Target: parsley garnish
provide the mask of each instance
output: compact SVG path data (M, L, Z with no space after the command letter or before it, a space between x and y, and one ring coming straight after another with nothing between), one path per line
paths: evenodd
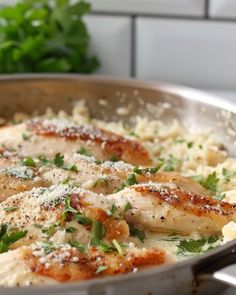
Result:
M137 229L138 228L136 228L131 224L129 224L130 235L131 234L133 236L137 236L139 238L141 242L144 242L145 236L145 232Z
M97 188L95 187L102 185L106 185L106 187L109 183L108 177L102 177L98 178L95 182L94 181L93 188Z
M113 239L112 244L109 244L103 241L100 241L100 242L97 247L98 247L98 249L104 252L117 252L121 255L123 255L123 249L121 249L127 247L123 244L119 244L115 239L114 241Z
M187 146L189 149L192 148L194 143L193 142L189 142L188 141Z
M7 207L3 208L4 211L9 212L13 212L17 210L19 208L15 207Z
M96 274L98 274L104 271L109 267L105 266L101 265L103 266L99 266L96 271Z
M41 246L45 253L48 254L55 250L56 249L52 243L53 242L43 242Z
M68 195L65 199L65 206L64 210L62 214L65 218L66 217L68 213L75 213L73 214L77 213L77 210L72 207L71 208L70 202L70 198Z
M77 152L78 153L82 155L84 155L90 157L92 156L92 153L86 149L82 146L81 147Z
M94 162L98 165L100 165L104 163L106 161L104 160L97 160Z
M217 191L217 187L219 180L219 178L217 178L216 172L212 172L214 173L209 174L207 178L205 180L201 180L200 183L202 186L209 190L213 192L216 192Z
M94 245L99 245L99 242L104 238L105 234L106 233L105 228L103 224L96 220L93 220L92 227L92 237L91 244Z
M131 209L131 205L130 202L127 202L124 209L124 213L125 213L129 210Z
M30 135L23 133L22 136L23 140L27 141L28 140L29 140L32 135Z
M21 161L21 165L29 167L35 167L36 165L36 164L32 157L28 156L30 157L23 158Z
M56 223L52 224L47 228L43 228L42 230L42 234L43 233L48 237L46 238L50 238L55 232L55 228L59 225Z
M119 159L116 155L112 155L110 158L110 161L113 162L118 162L119 160Z
M116 250L119 254L119 255L123 256L123 251L121 245L116 241L118 240L113 239L113 241L112 242L116 249Z
M107 213L108 216L110 216L114 215L117 210L117 207L113 204L111 209L110 210L108 209L106 213Z
M79 242L75 242L69 241L69 245L70 243L71 247L73 247L77 248L80 252L84 254L86 251L86 246L82 244Z
M138 182L134 173L130 174L129 173L126 179L123 184L122 184L119 186L115 188L114 193L115 193L125 188L126 187L131 186L138 183Z
M140 175L142 174L146 174L151 173L149 174L154 174L159 171L162 166L163 166L164 162L162 161L158 166L149 168L144 168L134 167L133 172Z
M226 183L230 182L230 178L233 177L235 177L236 176L236 172L230 171L224 168L222 170L222 174L225 178L225 183Z
M173 157L173 155L170 155L165 164L163 168L163 170L169 172L173 171L177 169L180 164L181 166L182 160L178 159Z
M7 224L2 224L0 230L0 253L3 253L8 251L9 250L9 246L21 239L25 237L27 233L27 230L23 231L16 231L18 230L11 231L8 233L7 234L8 228Z
M53 161L54 164L58 167L62 167L64 164L64 156L59 153L57 153L54 158Z
M66 230L67 233L72 233L76 231L76 228L74 227L67 227Z
M213 244L219 239L216 237L210 237L208 238L204 238L196 240L193 239L185 240L180 241L178 245L177 244L178 248L177 255L182 254L195 253L199 253L204 252L213 248L215 247L211 244Z
M225 197L226 196L225 193L219 193L215 194L212 198L217 200L222 201Z
M92 224L92 220L80 212L77 212L75 216L76 221L83 225L88 225Z

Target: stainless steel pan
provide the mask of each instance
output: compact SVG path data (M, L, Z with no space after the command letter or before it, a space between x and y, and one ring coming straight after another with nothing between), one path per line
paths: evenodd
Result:
M178 118L186 128L196 131L211 127L222 142L231 155L236 155L234 145L236 130L236 107L218 98L199 91L160 83L150 83L131 80L122 81L103 78L72 75L28 75L16 76L0 76L0 116L9 119L16 112L23 112L30 113L34 112L43 113L48 106L57 111L62 109L70 112L74 102L80 99L84 99L89 107L93 117L105 120L121 120L128 125L134 124L130 116L138 115L150 118L159 118L167 122L174 118ZM224 294L221 292L229 292L236 293L236 289L228 289L229 285L236 288L236 242L233 241L213 251L181 263L143 270L138 273L87 281L79 283L67 284L50 287L17 288L0 288L0 294L34 295L39 294L50 295L54 294L81 295L129 295L196 294ZM123 106L128 106L130 110L129 114L121 116L117 114L116 109ZM165 102L165 108L158 107ZM103 105L105 100L107 104Z

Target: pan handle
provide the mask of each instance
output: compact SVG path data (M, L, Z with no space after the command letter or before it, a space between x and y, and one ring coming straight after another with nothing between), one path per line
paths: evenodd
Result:
M200 280L205 280L216 281L232 287L236 288L236 264L234 264L229 266L228 266L221 269L212 273L203 273L198 275L197 279Z
M193 267L194 277L195 275L195 281L197 284L205 280L216 281L232 287L236 287L236 239L228 244L224 245L220 251L218 251L209 257L201 259L198 264Z

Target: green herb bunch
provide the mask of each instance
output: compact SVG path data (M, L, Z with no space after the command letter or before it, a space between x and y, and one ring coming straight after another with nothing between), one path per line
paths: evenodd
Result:
M72 5L69 0L21 0L13 6L5 6L0 9L0 73L44 72L54 72L63 73L68 72L89 73L93 72L98 67L99 63L96 57L89 55L88 51L89 39L89 35L82 17L90 11L90 5L84 1L73 1Z

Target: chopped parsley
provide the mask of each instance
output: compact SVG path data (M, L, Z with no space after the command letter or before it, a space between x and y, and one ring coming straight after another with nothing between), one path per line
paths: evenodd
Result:
M231 179L229 178L234 177L236 176L236 172L231 171L224 168L222 170L222 175L223 175L225 179L225 183L231 182L230 181Z
M92 156L92 154L89 150L85 149L82 145L81 148L76 152L82 155L84 155L90 157Z
M131 205L130 202L127 202L124 209L124 213L125 213L129 210L131 209Z
M55 228L59 226L58 225L57 223L55 223L51 224L48 228L42 228L42 233L46 235L47 238L50 238L55 232Z
M113 162L118 162L119 160L119 159L116 155L112 155L110 158L110 161Z
M103 241L100 241L100 242L97 247L98 247L98 249L106 253L107 252L117 252L121 255L123 255L123 249L121 249L126 247L126 245L118 243L118 241L113 239L112 244L107 243Z
M96 274L98 274L106 270L108 267L104 265L102 265L98 267L96 271Z
M62 167L64 164L64 156L59 153L57 153L54 158L53 161L54 165L58 167Z
M166 161L164 165L163 170L169 172L177 170L178 167L182 164L182 160L178 159L174 157L172 156L174 155L170 155L168 159ZM163 161L162 159L159 160Z
M129 224L129 228L131 236L135 236L138 237L141 242L144 242L145 236L145 232L137 229L138 228L136 228L131 224Z
M71 226L72 227L67 227L66 230L67 233L72 233L76 231L76 228Z
M25 237L27 233L27 230L23 231L18 230L10 231L8 229L8 225L6 224L2 224L0 228L0 253L3 253L8 251L9 250L9 246L21 239Z
M94 219L92 223L92 237L91 244L94 245L99 245L99 243L104 237L106 232L105 229L104 225L98 221Z
M26 141L30 139L32 135L27 134L23 133L22 136L23 140Z
M189 142L188 141L187 146L189 149L192 148L194 143L193 142Z
M40 160L41 165L46 165L50 163L51 163L51 161L47 159L45 155L40 155L38 158L39 162Z
M77 212L75 215L75 217L76 221L83 225L88 225L92 224L92 220L86 216L82 213L81 212Z
M19 208L15 207L7 207L3 208L4 211L9 212L13 212L17 210Z
M192 176L192 179L197 182L198 182L205 188L209 190L214 193L216 193L218 189L218 185L219 179L216 174L216 172L214 172L210 174L204 179L205 178L201 175L198 175Z
M107 213L108 216L110 216L114 215L117 210L117 207L113 204L111 209L110 210L108 209L106 213Z
M114 238L112 242L114 246L115 247L117 252L118 252L119 255L123 256L123 251L121 245L117 242L116 238L115 240Z
M95 182L94 181L93 188L97 188L95 187L102 185L106 185L106 187L109 183L109 181L108 177L102 177L98 178Z
M77 241L78 242L73 242L69 241L69 245L70 243L71 247L73 247L77 248L80 252L84 254L85 252L86 254L86 246Z
M78 211L71 206L70 202L70 198L68 195L65 199L65 207L62 214L65 218L69 212L70 213L76 214Z
M163 166L164 162L162 160L159 165L155 167L148 168L144 168L134 167L133 172L140 175L142 174L146 174L151 173L149 174L154 174L159 171L162 166Z
M122 184L119 186L115 188L114 193L115 193L125 188L126 187L131 186L138 183L138 181L137 181L135 173L131 173L133 174L128 174L127 178L126 179L123 184Z
M219 180L219 179L216 174L216 172L212 172L214 173L209 174L206 179L201 180L200 183L202 186L211 191L215 193L217 191L217 187Z
M217 237L212 236L212 237L207 238L203 238L196 240L193 239L185 240L180 241L178 245L176 246L178 247L177 254L180 255L187 255L193 253L199 253L207 251L214 248L215 247L214 244L220 239Z
M104 160L97 160L94 162L98 165L100 165L104 163L106 161Z
M45 253L48 254L52 252L56 249L52 243L53 242L43 242L41 246Z
M20 161L21 165L29 167L34 167L36 166L36 162L34 161L32 157L29 156L29 157L24 158Z
M226 196L225 193L219 193L215 194L212 198L219 201L222 201L225 197Z

